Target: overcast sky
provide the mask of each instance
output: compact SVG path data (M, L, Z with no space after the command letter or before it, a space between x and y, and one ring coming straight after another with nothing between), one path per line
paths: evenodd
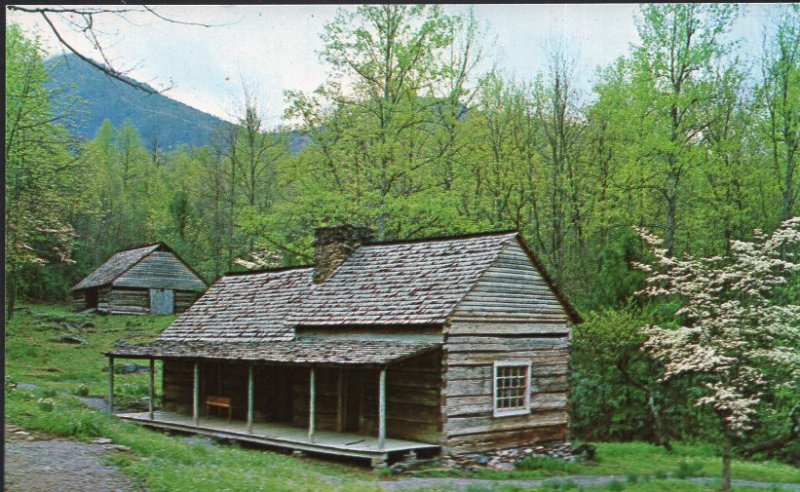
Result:
M312 91L324 81L325 70L316 53L322 46L320 33L339 7L328 5L299 6L262 5L256 6L155 6L159 14L184 21L218 24L209 28L168 23L146 13L122 16L106 15L96 17L96 28L106 34L102 41L109 46L108 53L118 69L136 67L129 75L157 88L174 85L165 95L230 121L241 105L243 79L262 103L273 125L278 123L285 107L284 90ZM492 58L487 60L486 67L495 58L503 70L519 79L529 79L546 65L544 47L548 40L563 39L579 57L582 88L589 90L596 66L606 65L627 52L630 44L638 42L635 20L640 8L632 4L546 5L483 5L472 6L478 20L488 26L487 41L496 40ZM768 5L748 5L736 24L733 36L743 40L742 48L745 56L755 56L759 50L763 27L771 22L776 7ZM30 32L39 31L51 55L63 51L38 15L9 12L7 22L17 22ZM89 54L89 43L83 36L64 28L65 38ZM468 12L470 5L446 5L446 12Z

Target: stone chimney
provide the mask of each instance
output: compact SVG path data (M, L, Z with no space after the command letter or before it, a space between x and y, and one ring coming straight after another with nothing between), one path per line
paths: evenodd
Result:
M315 253L315 264L313 276L313 283L322 283L361 245L373 239L374 231L368 227L354 226L347 224L337 226L316 228L314 241Z

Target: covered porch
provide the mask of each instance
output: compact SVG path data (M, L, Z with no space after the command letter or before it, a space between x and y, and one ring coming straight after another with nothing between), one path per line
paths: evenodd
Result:
M118 348L109 354L109 407L113 413L114 381L113 360L123 358L148 359L150 363L150 406L148 412L115 414L121 418L154 428L192 433L304 452L370 459L374 467L385 466L388 461L420 452L424 457L435 454L440 450L435 430L438 425L438 397L429 389L404 386L426 384L438 387L430 376L439 372L423 366L437 360L436 345L353 341L315 341L274 342L267 345L186 343ZM156 409L155 360L163 360L164 408ZM428 408L419 396L428 398Z
M184 415L173 412L155 411L151 419L150 412L132 413L116 413L117 417L153 428L204 435L216 438L245 442L296 451L369 459L378 466L393 459L412 453L438 451L438 446L430 444L391 438L385 438L382 443L377 437L345 432L316 431L312 437L302 428L282 423L266 423L258 422L249 427L247 422L216 417L202 417L196 424L191 416Z

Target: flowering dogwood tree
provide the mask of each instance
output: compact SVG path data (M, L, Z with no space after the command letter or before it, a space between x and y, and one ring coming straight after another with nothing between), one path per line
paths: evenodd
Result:
M753 428L764 394L771 386L794 385L800 391L800 306L785 301L790 279L800 272L800 216L785 221L769 238L757 229L753 242L735 241L730 245L730 255L701 258L669 256L660 239L643 229L636 229L655 259L653 265L635 264L636 268L648 273L647 286L639 293L649 297L679 299L682 305L676 312L680 325L677 329L646 325L644 331L648 338L642 348L664 364L663 380L690 375L702 386L702 395L694 403L699 406L708 406L719 419L723 438L723 490L730 490L730 464L733 441Z

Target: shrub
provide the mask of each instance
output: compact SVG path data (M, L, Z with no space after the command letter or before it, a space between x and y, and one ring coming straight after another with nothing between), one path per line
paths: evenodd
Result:
M702 462L696 461L689 462L683 461L678 464L678 466L672 474L674 478L683 479L694 476L699 476L702 472L704 466Z
M620 481L615 480L611 482L610 482L607 487L609 491L618 492L622 492L625 488L625 487L624 483Z
M38 398L37 403L38 408L42 410L47 412L51 412L55 407L55 401L51 398L44 397L46 398Z
M85 384L81 384L75 389L75 394L79 396L85 397L89 395L89 388Z

